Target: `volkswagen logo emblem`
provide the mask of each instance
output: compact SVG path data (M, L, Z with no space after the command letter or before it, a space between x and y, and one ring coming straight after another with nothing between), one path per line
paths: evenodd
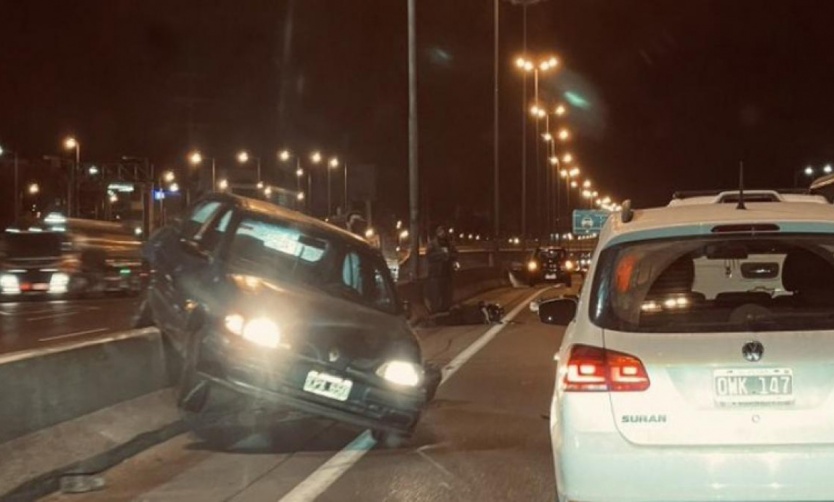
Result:
M338 360L340 356L340 351L336 348L331 348L328 354L328 358L330 362L334 362Z
M745 359L750 362L757 362L761 360L763 356L764 350L763 344L757 341L752 341L745 344L742 348L742 353Z

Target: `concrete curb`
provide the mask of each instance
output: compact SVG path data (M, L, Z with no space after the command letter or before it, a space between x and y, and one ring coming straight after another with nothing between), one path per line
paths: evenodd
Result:
M7 493L0 495L0 502L26 502L36 500L59 490L62 478L69 475L91 475L100 473L124 461L137 454L178 435L186 432L189 428L184 421L178 420L159 429L139 434L129 441L117 445L111 449L65 466L46 472L26 481Z

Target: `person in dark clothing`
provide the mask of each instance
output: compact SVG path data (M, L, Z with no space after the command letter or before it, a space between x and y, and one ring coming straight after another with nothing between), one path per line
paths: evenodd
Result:
M452 305L453 291L453 275L458 266L457 261L457 250L443 225L436 227L433 238L429 241L427 252L428 268L428 290L427 298L430 310L434 312L447 312Z

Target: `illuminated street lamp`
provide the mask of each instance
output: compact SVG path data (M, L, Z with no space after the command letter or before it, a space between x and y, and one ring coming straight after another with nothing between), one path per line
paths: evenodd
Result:
M554 114L560 117L566 114L567 113L567 109L564 105L560 104L555 108Z
M272 188L270 187L266 187L264 190L264 192L265 196L270 197L272 194Z
M228 180L224 178L225 179L221 179L218 183L218 188L220 191L224 191L228 188L229 184L228 185Z
M549 142L553 140L553 136L548 132L547 132L543 134L542 133L542 138L543 138L545 142Z
M570 137L570 133L568 129L564 128L563 128L559 130L558 134L558 138L562 141L567 141Z
M304 192L298 192L296 196L297 200L300 201L304 201L305 197L305 196Z
M79 141L74 136L70 136L64 139L63 145L66 150L73 150L75 155L75 162L70 173L68 190L67 207L67 216L72 216L76 213L73 210L75 206L76 190L76 174L80 167L80 150L81 146Z
M311 154L311 161L316 164L320 163L322 159L322 155L320 152L316 151Z
M244 164L248 163L251 157L249 153L245 150L241 150L237 155L237 159L240 164ZM254 157L256 162L257 174L257 181L259 184L262 180L261 173L261 161L260 157Z
M188 157L191 164L196 166L201 165L203 161L207 159L211 161L211 184L213 190L216 185L216 159L212 157L212 158L205 157L198 151L194 151Z
M568 153L565 153L563 157L563 162L567 163L571 163L573 161L573 157L572 154Z
M590 180L585 180L583 183L583 188L587 189L591 187L592 183Z
M40 190L39 185L38 183L30 183L28 186L27 190L30 195L36 195L38 194Z
M806 167L804 171L805 175L809 176L813 176L814 172L814 171L813 167L809 166L807 167Z
M169 187L169 191L173 193L177 193L179 191L179 187L178 183L174 182L172 182Z
M339 161L337 157L333 157L327 162L328 167L327 172L327 216L331 216L332 212L332 170L339 166Z
M293 154L289 149L284 149L279 152L278 156L281 161L286 163L295 157L295 169L297 190L298 194L302 192L302 181L305 175L305 171L302 166L300 156ZM307 189L304 201L305 200L312 197L312 185L311 174L308 170L307 175Z
M515 59L515 66L524 73L522 101L523 109L527 108L527 75L532 73L534 78L534 100L535 110L531 110L534 117L538 119L545 117L548 113L539 107L539 73L555 70L560 63L556 57L545 57L535 62L524 56ZM522 144L522 171L521 180L522 184L521 219L521 230L526 243L526 236L527 182L527 119L526 113L523 119L521 140ZM536 120L536 137L539 137L539 121ZM538 156L539 148L537 144L536 153L536 169L538 169ZM496 198L498 196L496 187Z
M162 177L163 181L167 183L171 183L174 181L175 177L174 172L170 170L164 172Z
M832 168L831 164L828 164L823 167L823 172L826 174L831 174L832 172Z

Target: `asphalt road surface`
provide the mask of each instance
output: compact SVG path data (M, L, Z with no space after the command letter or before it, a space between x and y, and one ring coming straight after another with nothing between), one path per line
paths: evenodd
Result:
M0 354L41 348L105 336L112 333L129 329L140 301L138 298L113 297L104 297L95 299L71 300L48 300L32 298L19 301L5 301L0 304Z
M229 406L197 431L180 435L145 451L102 474L106 486L99 491L73 495L59 493L48 498L53 501L255 501L286 501L307 500L340 501L553 500L555 496L553 467L548 432L548 413L554 375L553 356L561 342L562 329L541 324L526 304L537 289L521 288L493 292L491 298L505 304L508 314L519 304L515 319L500 325L440 327L420 332L426 357L446 365L443 383L409 443L399 448L387 449L375 444L368 433L327 420L282 415L252 406L240 412ZM554 296L558 292L549 289L544 296Z

